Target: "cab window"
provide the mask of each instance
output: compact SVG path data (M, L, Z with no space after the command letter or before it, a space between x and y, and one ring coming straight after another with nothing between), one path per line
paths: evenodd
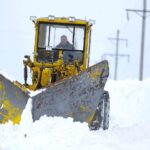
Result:
M64 62L77 59L81 62L83 61L83 56L84 42L85 30L85 26L71 25L52 24L40 23L39 26L38 48L38 61L40 62L44 62L48 63L54 61L56 61L58 58L58 51L61 50L63 51L63 56Z

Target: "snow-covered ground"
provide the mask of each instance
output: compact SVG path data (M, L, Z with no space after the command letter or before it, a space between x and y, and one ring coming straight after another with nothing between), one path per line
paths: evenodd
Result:
M31 100L29 100L25 110L24 109L22 120L20 124L13 126L10 122L4 125L0 125L0 150L59 150L96 150L149 150L150 148L150 91L150 79L147 79L141 82L134 80L130 80L116 81L110 80L107 82L106 89L109 90L111 99L110 122L110 126L109 130L105 131L101 130L95 131L89 131L88 127L86 123L73 122L71 118L66 119L59 117L49 117L43 116L40 120L33 123L31 117Z

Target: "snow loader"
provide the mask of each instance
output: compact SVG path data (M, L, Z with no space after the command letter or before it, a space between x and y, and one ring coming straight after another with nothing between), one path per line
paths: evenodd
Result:
M11 120L14 124L18 124L21 120L21 115L30 97L32 100L32 115L33 121L39 120L42 115L53 116L72 117L74 121L87 122L91 130L95 130L100 128L108 129L109 125L109 93L103 89L109 75L109 68L107 60L105 60L89 67L90 55L91 29L93 24L93 20L83 20L72 17L56 17L49 15L48 17L38 18L34 16L30 17L35 26L35 40L33 60L27 55L25 56L23 61L24 67L24 84L22 84L17 81L11 81L1 74L0 75L0 123L5 123ZM30 84L28 80L29 68L32 76ZM31 91L38 91L38 94L32 96Z

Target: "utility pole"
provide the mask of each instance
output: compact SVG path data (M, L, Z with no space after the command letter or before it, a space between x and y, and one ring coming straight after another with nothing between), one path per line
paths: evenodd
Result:
M145 43L144 45L145 39L145 32L146 18L147 17L146 14L149 13L150 13L150 11L148 11L146 7L147 5L147 1L145 0L143 0L143 10L130 9L126 9L127 13L130 12L142 13L141 18L142 16L142 26L141 41L141 46L140 59L140 63L139 67L140 65L139 72L139 80L142 81L143 79L143 73L144 59L144 49Z
M114 76L114 80L117 80L117 76L118 66L118 61L119 47L119 41L126 41L126 46L127 44L127 39L123 39L119 38L120 32L121 31L117 30L116 38L108 38L108 40L115 40L116 42L116 48L115 61L115 69Z
M108 56L112 57L116 57L116 54L108 53L104 53L102 56L102 60L106 60L104 59ZM130 55L128 54L118 54L118 57L126 57L128 61L129 64L130 61Z
M107 56L116 57L116 54L110 53L104 53L102 56L102 60L104 60ZM118 54L118 57L126 57L128 61L129 63L130 61L130 55L128 54Z

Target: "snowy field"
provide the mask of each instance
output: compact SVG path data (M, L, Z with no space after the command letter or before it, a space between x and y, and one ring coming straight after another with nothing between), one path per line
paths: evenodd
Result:
M150 79L147 79L141 82L134 80L130 80L116 81L110 80L107 82L106 89L109 90L111 99L110 122L110 129L105 131L101 130L95 131L90 131L86 123L73 122L71 118L66 119L59 117L55 117L55 118L43 116L40 120L33 123L31 117L31 100L29 100L26 108L23 113L21 124L13 126L10 122L4 125L0 125L0 150L64 150L150 150L150 91Z

